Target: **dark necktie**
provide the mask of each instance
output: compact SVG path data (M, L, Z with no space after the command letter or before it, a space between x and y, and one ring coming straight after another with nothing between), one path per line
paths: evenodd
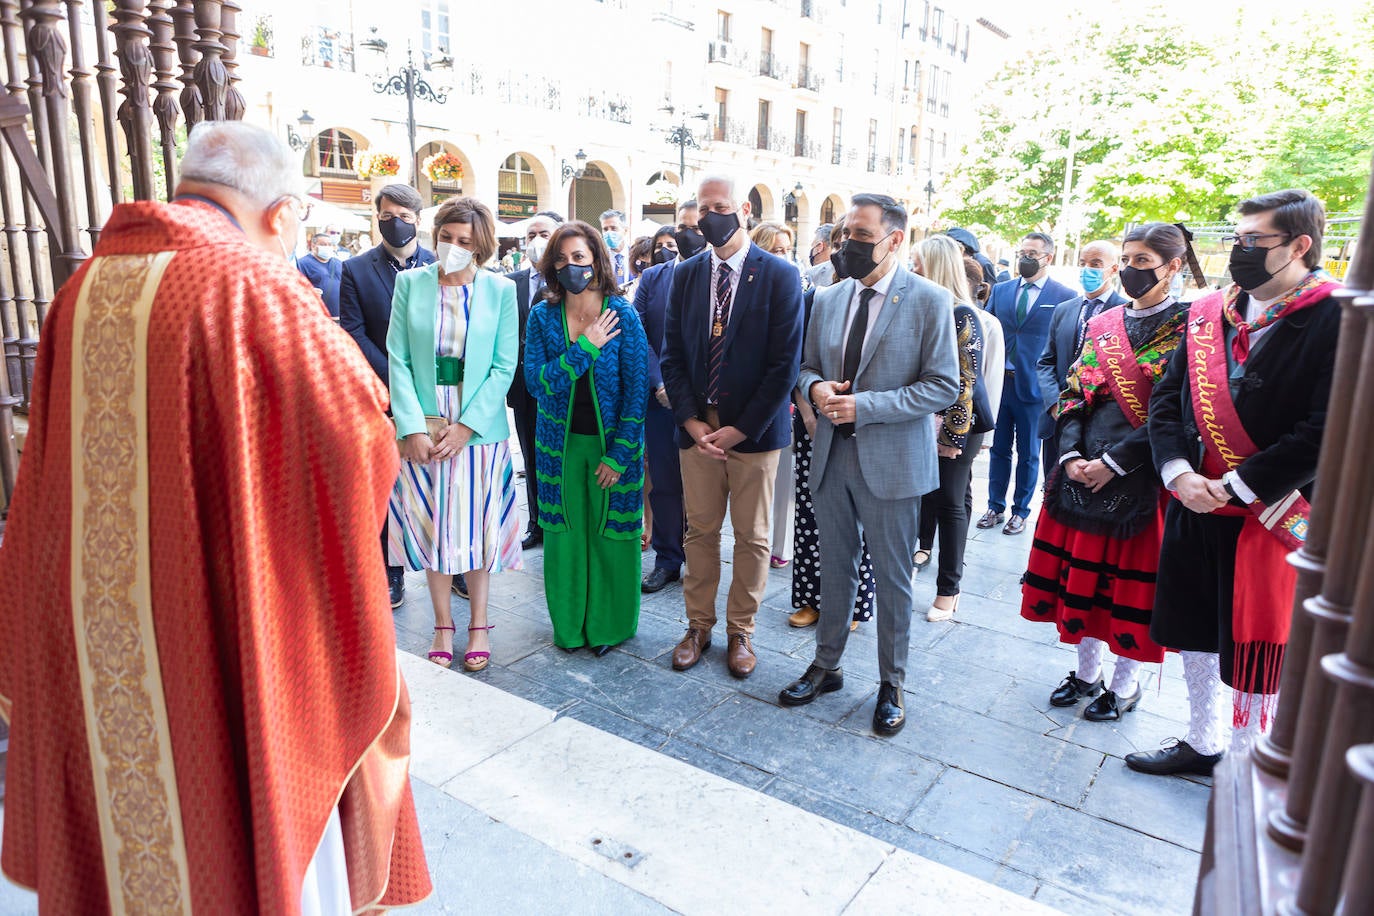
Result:
M1023 282L1017 303L1017 322L1018 328L1024 322L1029 309L1029 297L1031 285ZM1007 343L1006 352L1006 357L1009 363L1013 363L1017 354L1017 337L1013 335Z
M1086 338L1086 331L1088 323L1103 311L1105 301L1098 299L1091 299L1086 301L1081 311L1079 326L1073 358L1076 359L1078 354L1081 350Z
M869 301L878 293L873 288L866 288L861 291L859 304L848 335L843 357L843 379L851 382L848 394L852 396L855 390L854 383L862 357L864 342L869 323ZM845 438L853 437L856 426L852 423L843 423L838 426L839 433Z
M708 404L717 404L719 399L719 384L725 337L725 329L729 319L731 267L722 261L719 267L714 299L714 305L709 340L707 398Z

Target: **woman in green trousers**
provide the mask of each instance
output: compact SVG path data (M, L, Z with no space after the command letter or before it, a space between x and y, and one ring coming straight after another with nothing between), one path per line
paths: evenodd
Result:
M620 292L601 233L587 223L572 221L561 226L551 238L539 267L546 284L546 300L533 308L528 319L525 361L527 388L538 401L534 463L538 495L537 518L544 533L545 589L556 645L570 651L585 645L600 657L635 634L639 617L643 499L643 427L648 395L648 342L637 314Z

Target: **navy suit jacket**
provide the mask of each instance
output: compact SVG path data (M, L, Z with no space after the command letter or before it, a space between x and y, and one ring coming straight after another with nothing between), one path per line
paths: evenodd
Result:
M666 263L652 266L640 276L634 299L634 305L646 332L650 349L648 363L649 387L651 394L664 383L660 360L663 352L665 326L674 270L678 261L670 261Z
M516 295L519 318L519 354L515 377L507 395L507 404L513 408L522 400L528 397L524 374L524 357L526 346L526 338L529 315L536 304L543 299L544 288L542 282L531 284L531 275L527 268L523 267L504 275L516 283ZM537 302L531 299L531 285L536 286Z
M1046 346L1052 317L1058 304L1074 297L1075 291L1047 277L1036 303L1029 310L1024 321L1018 321L1016 302L1020 277L994 285L987 309L1002 323L1008 361L1015 373L1004 388L1004 392L1023 404L1042 404L1042 397L1038 376L1037 363Z
M339 294L339 315L341 327L352 336L381 380L389 385L389 377L386 339L390 323L393 293L397 274L387 262L388 256L381 243L373 248L344 261ZM419 265L426 265L435 262L434 253L418 245Z
M1066 385L1067 374L1080 355L1080 348L1076 346L1079 321L1086 300L1085 296L1080 295L1059 304L1052 315L1049 337L1037 365L1043 405L1046 411L1041 416L1039 436L1044 439L1054 434L1056 422L1051 413ZM1104 309L1126 305L1129 301L1113 289L1105 299Z
M803 335L800 275L794 266L751 243L744 261L725 334L717 407L721 424L734 426L747 436L734 450L745 453L776 450L788 446L791 436L789 417L790 395L798 377ZM660 368L678 426L694 418L705 419L710 330L712 324L711 253L708 249L673 268ZM679 429L679 448L695 445L690 435Z

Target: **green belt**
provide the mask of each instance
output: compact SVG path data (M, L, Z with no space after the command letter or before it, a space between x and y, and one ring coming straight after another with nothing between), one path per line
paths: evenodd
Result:
M440 386L457 386L463 382L464 372L464 359L459 357L438 356L436 360L436 384Z

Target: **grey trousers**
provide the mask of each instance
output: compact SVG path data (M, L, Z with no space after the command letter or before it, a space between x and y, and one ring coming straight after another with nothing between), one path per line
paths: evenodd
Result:
M821 555L821 615L817 627L815 664L828 669L838 668L847 642L852 608L857 594L862 547L861 534L866 534L873 565L876 596L876 618L879 668L882 681L900 688L904 683L912 608L912 556L917 546L920 497L897 499L876 495L864 481L855 440L833 439L823 482L813 491Z

